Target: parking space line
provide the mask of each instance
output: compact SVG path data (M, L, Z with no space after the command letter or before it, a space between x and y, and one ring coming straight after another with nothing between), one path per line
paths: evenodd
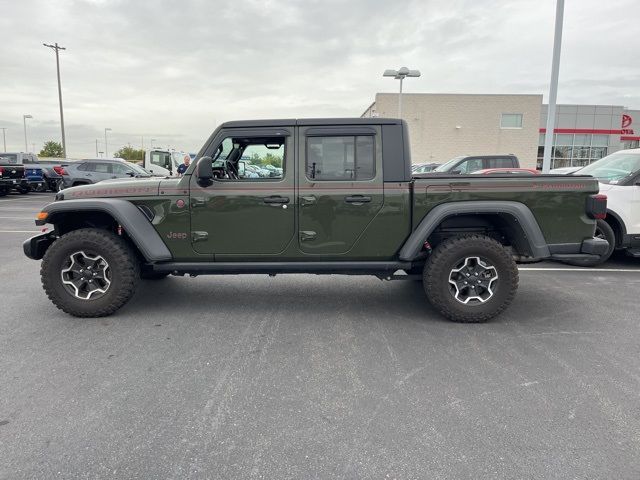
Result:
M583 268L579 267L575 268L547 268L541 267L537 268L533 267L524 267L519 269L519 271L538 271L571 272L636 272L640 272L640 269L626 269L604 268Z
M0 233L42 233L41 231L37 230L0 230Z
M20 216L22 217L14 216L0 216L0 219L14 219L21 220L34 221L35 219L35 217L28 217Z

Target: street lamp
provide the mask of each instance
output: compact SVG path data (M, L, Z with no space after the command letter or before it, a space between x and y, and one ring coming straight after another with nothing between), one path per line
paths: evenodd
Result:
M398 70L394 70L388 69L384 71L383 76L386 77L394 77L394 79L400 80L400 86L398 102L398 118L402 118L402 94L403 80L407 77L420 77L421 74L419 70L411 70L406 67L402 67Z
M555 119L559 70L563 27L564 5L564 0L557 0L556 7L555 28L552 61L551 77L548 104L547 117L543 155L542 173L549 173L551 166L551 157L555 128Z
M107 135L107 131L111 131L113 129L109 128L105 128L104 130L105 144L105 158L108 158L108 150Z
M27 153L28 149L27 131L26 124L26 120L27 118L31 119L33 118L32 115L23 115L24 134L25 142L25 153Z

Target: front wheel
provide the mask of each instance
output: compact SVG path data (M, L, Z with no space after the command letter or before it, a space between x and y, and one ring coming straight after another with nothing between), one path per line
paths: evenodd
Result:
M54 305L65 312L77 317L98 317L110 315L116 311L128 301L134 293L139 277L139 265L135 254L127 243L120 237L106 230L87 228L69 232L55 241L46 252L41 265L41 279L45 292Z
M454 322L477 323L488 321L506 309L512 301L518 289L518 272L516 264L512 257L500 243L489 237L481 235L466 235L445 240L435 248L425 265L423 273L424 288L430 303L443 315Z

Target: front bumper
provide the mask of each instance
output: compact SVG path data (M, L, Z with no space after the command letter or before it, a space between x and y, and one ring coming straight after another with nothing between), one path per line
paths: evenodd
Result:
M34 260L38 260L42 259L47 249L55 239L54 233L44 233L31 237L23 242L23 250L25 255L29 258Z

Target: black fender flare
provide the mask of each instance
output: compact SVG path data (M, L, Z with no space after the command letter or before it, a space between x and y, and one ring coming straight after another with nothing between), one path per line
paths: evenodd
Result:
M78 199L54 202L45 206L41 211L48 213L46 220L37 222L41 224L47 223L56 224L56 218L61 214L78 212L95 211L106 213L121 225L126 233L130 237L145 259L149 262L167 261L173 258L169 250L145 214L128 200L109 198L101 199Z
M537 221L529 208L524 203L509 201L463 201L457 202L443 203L433 208L422 220L404 244L399 253L400 261L412 261L417 257L424 243L431 234L446 218L457 215L490 214L500 214L510 216L519 226L521 231L524 236L523 240L528 247L530 256L534 258L549 258L551 253Z

